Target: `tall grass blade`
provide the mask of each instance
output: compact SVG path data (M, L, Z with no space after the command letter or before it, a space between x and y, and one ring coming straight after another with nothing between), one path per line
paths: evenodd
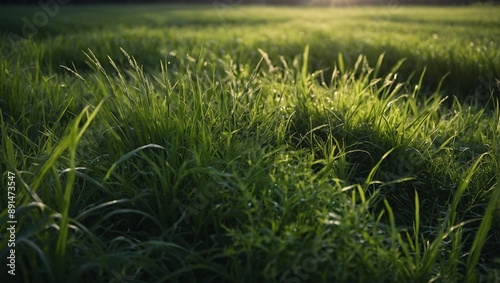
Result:
M110 177L113 172L118 165L134 156L139 152L145 149L150 148L156 148L165 150L165 148L159 145L155 144L148 144L135 149L129 152L121 157L114 163L112 165L108 170L105 176L102 180L101 183L105 183Z

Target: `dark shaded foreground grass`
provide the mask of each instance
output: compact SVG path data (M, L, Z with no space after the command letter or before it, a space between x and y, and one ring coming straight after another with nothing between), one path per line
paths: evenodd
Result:
M416 73L411 80L401 80L406 63L389 65L383 55L370 60L364 55L349 63L346 55L338 54L328 70L310 69L318 63L307 45L295 53L284 53L283 58L265 49L254 49L256 56L227 44L227 55L216 48L201 48L199 54L184 55L174 48L156 65L135 60L124 49L110 61L102 58L105 53L86 50L87 67L81 72L69 63L61 70L46 65L45 54L57 54L43 42L27 41L22 51L0 58L2 183L7 183L8 171L16 173L16 279L26 282L193 282L350 282L497 281L499 277L499 167L500 105L491 91L485 99L466 100L425 89L426 80L437 73ZM0 258L8 257L7 238L2 234ZM0 214L2 231L6 231L7 209ZM11 281L4 264L0 278ZM8 199L1 197L2 208ZM28 63L25 58L39 58Z

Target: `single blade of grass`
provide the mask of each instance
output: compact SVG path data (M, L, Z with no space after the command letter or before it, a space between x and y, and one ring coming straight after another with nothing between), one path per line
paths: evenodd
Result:
M119 164L129 159L134 156L139 152L145 149L150 148L156 148L165 150L165 148L159 145L153 144L148 144L135 149L129 152L121 157L115 162L112 165L108 170L106 174L100 183L104 183L108 180L115 169Z
M495 213L497 209L500 198L500 187L498 181L497 182L492 189L491 197L485 212L482 219L481 223L477 231L468 256L466 266L466 282L478 282L477 273L477 267L481 254L482 250L487 238L490 229L492 225Z

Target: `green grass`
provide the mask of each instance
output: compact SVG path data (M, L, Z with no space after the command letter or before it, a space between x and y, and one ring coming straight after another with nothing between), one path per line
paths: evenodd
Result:
M16 173L16 279L26 282L458 282L497 282L500 278L500 186L500 130L499 73L500 9L496 6L456 8L383 7L375 8L318 8L234 7L221 10L216 7L146 6L67 6L32 38L13 40L12 32L22 35L22 16L32 17L37 7L1 7L0 83L2 184L7 184L8 171ZM1 197L0 230L7 231L7 194ZM6 233L0 233L0 258L8 256ZM12 280L4 263L0 269L2 282Z

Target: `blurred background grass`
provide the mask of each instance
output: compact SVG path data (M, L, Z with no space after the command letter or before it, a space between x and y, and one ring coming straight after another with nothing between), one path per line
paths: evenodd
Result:
M98 5L93 6L65 6L47 25L33 33L32 40L42 47L43 53L36 57L23 55L27 63L39 60L43 68L61 72L60 65L76 65L82 72L86 68L85 57L81 51L89 48L102 58L109 55L120 64L119 46L128 51L147 68L157 68L159 59L166 57L171 59L172 63L188 54L195 59L204 50L212 55L214 59L227 56L253 64L259 60L258 48L265 50L275 59L282 55L289 59L302 51L306 43L311 46L310 63L312 69L332 69L339 52L343 54L347 63L353 64L359 54L365 54L370 61L375 61L381 53L386 53L382 71L388 72L392 66L402 58L408 59L399 70L401 82L426 69L425 85L433 91L445 75L443 91L447 94L463 98L473 95L489 96L489 90L498 93L495 80L500 77L500 54L498 46L500 38L500 8L495 6L451 7L417 7L398 6L341 8L337 7L266 7L244 6L219 7L210 5L204 6L135 5L115 6ZM13 39L12 33L23 36L23 25L26 31L31 31L22 20L23 16L29 20L38 11L36 7L4 6L0 12L3 20L0 25L3 41L12 43L2 46L2 52L6 57L12 52L23 52L25 43Z

